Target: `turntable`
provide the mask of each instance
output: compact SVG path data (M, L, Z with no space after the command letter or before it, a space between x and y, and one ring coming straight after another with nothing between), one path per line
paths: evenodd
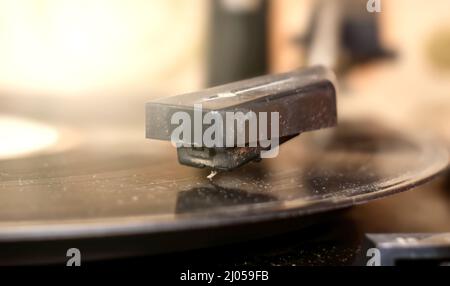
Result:
M4 66L0 70L0 265L69 265L72 256L81 256L81 264L195 265L208 263L221 266L367 265L366 247L383 252L383 264L448 264L448 239L450 214L448 172L448 81L435 77L415 54L418 44L408 38L398 37L402 45L392 53L381 41L375 13L367 13L365 1L336 1L297 1L216 1L207 8L205 3L185 1L172 6L169 2L77 6L71 2L28 9L24 3L1 8L12 15L6 19L18 37L0 39L7 47L0 54ZM401 35L416 35L417 24L434 23L428 19L417 20L421 14L412 12L393 20ZM404 11L417 5L432 16L449 10L444 4L390 4L383 2L382 11ZM363 64L381 59L391 59L398 53L407 57L391 66L379 63L367 68ZM440 42L431 47L441 65L447 57ZM204 20L208 8L213 17L208 25L211 35L203 40ZM311 11L310 25L299 30L292 28L305 19L306 11ZM208 66L203 76L196 75L204 59ZM209 142L202 141L207 130L215 131ZM51 21L43 23L41 13L47 9ZM20 11L30 11L30 22L28 15L16 21ZM227 113L233 114L232 127L227 125ZM187 136L172 139L176 129ZM188 124L178 125L185 116L191 119ZM336 71L341 89L336 88L338 83L330 70ZM221 120L218 129L208 129ZM205 45L208 53L198 52ZM252 132L250 126L257 126L257 132ZM433 131L442 137L429 136Z
M207 179L210 169L179 165L175 149L170 142L145 139L141 130L125 127L114 129L86 125L82 130L79 126L60 128L49 119L47 124L57 129L61 138L51 147L39 152L2 160L0 164L0 251L2 264L65 262L67 249L78 248L86 260L133 257L210 247L256 239L320 224L325 214L402 192L429 181L448 167L447 149L432 141L423 140L369 121L354 122L343 119L336 127L308 132L284 142L277 157L245 164L219 173L212 179ZM304 88L289 84L295 94L303 95L305 90L320 99L324 86L320 84L317 93L306 81ZM324 101L309 101L309 107L319 106L323 108ZM273 88L287 98L292 101L285 89ZM69 122L72 115L68 113L65 118ZM299 124L298 128L309 129Z

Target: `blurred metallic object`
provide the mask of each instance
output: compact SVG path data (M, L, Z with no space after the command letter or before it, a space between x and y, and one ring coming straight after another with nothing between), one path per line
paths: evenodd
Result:
M420 266L433 265L450 266L450 233L442 233L440 234L368 234L366 237L368 243L368 247L372 247L379 250L380 266L413 265Z
M377 13L369 13L366 8L366 2L357 0L323 0L318 2L315 8L308 32L300 41L307 48L307 65L314 65L321 64L340 71L345 71L353 66L374 60L393 56L393 53L383 48L380 40Z
M151 139L172 140L171 136L177 126L171 123L173 115L177 112L183 111L190 115L190 126L189 130L195 133L195 128L202 128L201 138L195 138L195 135L189 136L189 141L181 142L185 145L178 148L178 159L181 164L202 168L206 166L217 170L230 170L256 159L260 159L260 154L266 146L262 147L260 140L260 133L256 143L249 138L249 128L246 128L247 120L237 123L236 128L227 124L221 137L223 147L208 148L204 146L203 135L212 124L204 124L203 117L206 113L213 112L220 115L224 122L228 112L241 112L245 114L252 111L256 116L256 122L261 133L261 126L267 124L266 130L273 130L272 122L261 122L260 113L270 114L277 111L279 115L279 134L275 135L280 144L304 132L333 126L337 125L336 89L334 82L334 74L328 69L321 67L314 67L282 74L263 76L212 88L203 91L154 100L146 104L146 136ZM202 105L200 126L195 126L195 105ZM236 144L236 138L245 138L245 147ZM227 144L230 133L235 143L234 147ZM263 136L272 140L275 134L270 134L271 137ZM278 146L269 146L273 148Z
M223 0L211 2L212 9L211 14L209 47L208 48L208 85L213 86L265 74L267 71L267 14L268 5L266 0Z
M324 65L335 69L339 59L339 46L340 28L339 23L342 15L341 11L342 7L338 1L321 1L316 7L313 15L309 35L307 36L309 48L308 49L307 65Z

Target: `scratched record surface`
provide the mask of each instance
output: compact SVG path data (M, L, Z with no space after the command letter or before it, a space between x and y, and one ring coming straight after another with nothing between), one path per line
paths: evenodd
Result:
M301 227L302 223L318 214L351 206L409 189L428 180L447 167L448 159L447 151L431 142L418 140L367 122L356 124L341 122L338 128L304 134L282 145L279 157L249 164L233 172L219 173L211 182L206 177L210 171L182 166L177 163L176 151L169 143L144 139L141 131L86 132L79 145L44 154L0 161L0 259L2 264L66 260L65 253L69 247L81 248L84 258L108 258L168 252L254 238L277 232L286 225L277 222L291 220L290 227Z

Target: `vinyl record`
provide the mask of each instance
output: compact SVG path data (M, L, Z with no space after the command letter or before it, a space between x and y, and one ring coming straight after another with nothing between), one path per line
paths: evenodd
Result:
M234 171L220 173L211 180L206 178L210 171L178 165L175 148L168 142L145 140L142 133L125 130L110 132L94 130L78 134L81 139L78 145L44 154L0 161L0 263L44 262L65 260L65 250L71 247L82 248L85 256L92 259L157 253L208 246L262 236L277 232L289 224L275 223L283 219L291 219L290 227L301 227L302 223L319 223L316 214L348 207L409 189L428 180L446 168L448 161L447 150L430 141L418 140L411 136L366 122L355 123L341 122L338 128L303 134L282 145L278 157L248 164Z

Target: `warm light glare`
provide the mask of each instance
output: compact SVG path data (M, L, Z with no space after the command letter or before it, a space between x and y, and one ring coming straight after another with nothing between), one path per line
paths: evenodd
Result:
M0 159L7 159L30 154L53 146L58 140L58 134L56 130L50 127L35 121L9 116L0 116L0 132L1 136L0 143Z
M198 34L192 28L199 24L198 18L200 1L179 1L175 0L157 1L146 1L140 0L126 1L104 0L52 0L30 1L0 0L0 90L30 91L37 93L76 94L124 87L138 83L149 85L148 80L159 76L182 61L178 58Z

